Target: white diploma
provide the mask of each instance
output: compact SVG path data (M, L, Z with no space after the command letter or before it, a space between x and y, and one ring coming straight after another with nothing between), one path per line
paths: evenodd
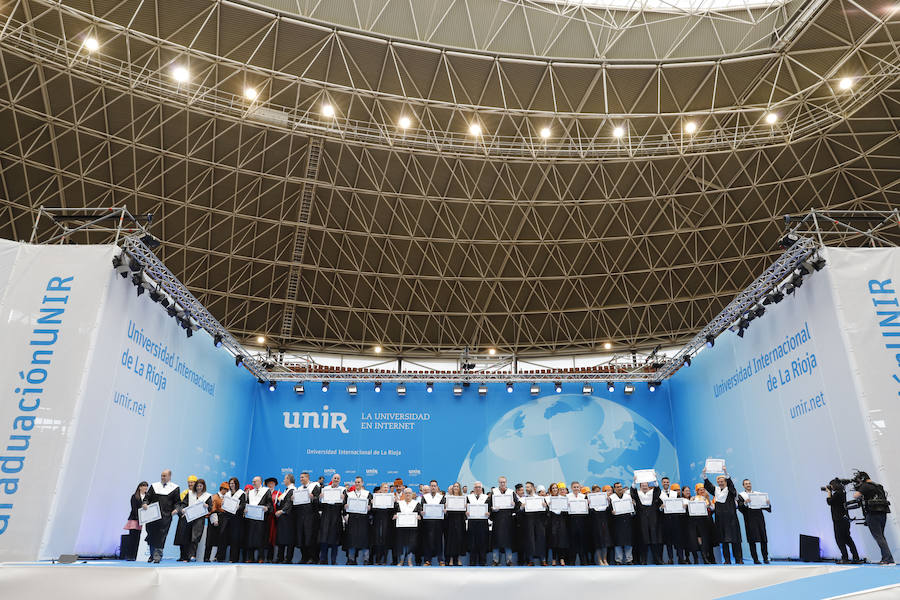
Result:
M417 527L418 521L418 513L401 513L396 514L396 526L399 528Z
M373 497L373 507L377 509L390 509L394 507L394 495L391 493L376 493Z
M634 507L632 499L630 496L625 496L621 498L613 496L612 499L612 510L615 515L620 515L634 513Z
M310 494L308 490L300 488L296 488L293 493L292 497L292 501L293 505L309 504L311 500Z
M725 465L725 460L721 459L707 458L705 465L705 469L707 473L724 473Z
M634 472L635 478L635 483L639 484L642 483L651 483L657 481L657 475L654 469L643 469L641 470L637 470Z
M338 504L342 503L343 497L343 492L341 488L325 487L321 493L322 502L326 504Z
M368 511L368 498L360 498L349 496L347 503L347 512L353 514L366 514Z
M502 495L492 495L492 507L495 509L509 509L513 508L513 498L511 495Z
M594 493L588 494L589 506L591 510L603 511L607 509L609 504L609 496L604 492L596 492Z
M144 525L161 519L160 507L158 501L148 505L147 509L142 509L138 511L139 521L140 525Z
M264 506L258 505L251 505L249 504L245 506L245 511L244 516L249 519L261 521L264 520Z
M445 506L447 511L461 512L466 510L466 505L467 501L465 496L445 496Z
M706 502L702 501L690 501L688 504L688 512L690 516L700 516L704 517L708 515L707 506Z
M767 507L769 503L769 498L767 493L750 492L749 497L749 508L754 509L762 509Z
M226 495L223 499L223 510L231 514L235 514L239 508L240 504L238 500L234 498Z
M588 514L588 499L570 499L568 505L570 515L584 515Z
M488 519L488 504L468 504L468 518L473 519Z
M564 512L568 510L568 499L564 496L550 496L550 505L551 511L557 514Z
M533 496L531 497L527 497L524 499L525 509L526 512L541 512L545 510L544 498L539 496Z
M684 504L683 499L679 498L666 498L663 505L665 514L680 514L685 512L685 508Z
M429 504L427 503L423 505L423 519L444 519L444 509L443 505L439 504Z
M197 503L190 505L183 510L183 515L188 523L192 522L207 515L208 513L208 508L205 502L197 502Z

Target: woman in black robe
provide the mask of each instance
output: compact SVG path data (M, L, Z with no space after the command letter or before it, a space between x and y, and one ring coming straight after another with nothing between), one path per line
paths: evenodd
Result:
M536 492L533 483L527 482L525 488L526 497L537 497L542 499L543 510L527 512L524 499L521 504L516 518L521 521L522 545L520 551L520 563L524 561L529 566L534 566L535 560L546 567L546 543L545 534L546 530L545 523L547 511L546 500Z
M444 554L447 565L452 565L461 566L461 555L466 554L466 515L465 511L447 511L445 514L445 532L444 536L445 542ZM456 482L449 489L447 495L452 496L463 497L460 484Z
M687 513L687 504L691 499L691 488L687 485L683 485L679 491L679 496L685 504L685 512L681 514L675 515L674 523L675 531L673 538L678 552L679 560L680 564L700 564L699 551L699 536L691 525L691 520Z
M406 561L409 566L413 566L415 558L414 554L418 538L418 525L415 527L396 527L397 566L401 566ZM418 524L421 522L421 504L415 499L411 488L405 488L402 499L399 500L396 505L396 511L393 518L396 520L398 514L402 513L407 514L411 513L416 515Z
M608 503L606 509L602 510L589 509L589 514L591 535L590 536L592 546L594 550L594 560L596 565L601 566L608 566L608 549L613 546L611 534L609 526L609 516L610 508ZM607 485L602 488L598 485L594 485L592 489L592 493L606 493L608 496L612 491L612 487Z
M760 564L756 544L760 543L760 550L765 564L769 564L766 526L763 511L771 512L771 506L769 502L766 507L759 509L749 507L750 493L753 493L752 485L749 479L744 479L743 484L744 490L737 497L738 507L744 518L745 532L754 564Z
M552 558L551 565L556 566L556 565L565 566L565 562L569 547L568 524L568 511L553 512L551 501L548 497L548 506L551 506L548 515L548 544L552 551ZM559 492L558 484L552 483L549 488L549 497L556 497L560 495Z
M234 514L224 510L219 516L220 524L223 528L220 532L220 545L217 552L217 562L224 562L229 561L237 564L240 560L243 523L243 513L246 502L246 495L240 486L239 480L235 477L228 480L229 490L226 496L238 502L238 508Z
M284 478L285 492L280 495L275 505L274 517L276 521L276 536L277 554L275 558L276 563L293 563L294 548L296 544L296 527L293 502L293 496L295 489L295 479L293 474L287 473Z
M130 498L130 512L124 529L128 531L128 535L123 542L120 551L120 556L123 560L130 561L136 560L142 528L139 521L138 510L140 510L144 499L149 489L149 482L143 481L138 484L134 493Z
M188 522L183 510L196 503L204 503L208 514L212 504L212 496L207 492L205 479L197 479L192 487L182 499L179 505L179 522L176 530L175 543L181 547L181 556L178 561L187 562L196 560L197 547L203 535L206 519L202 517Z
M697 538L700 545L702 556L705 564L717 564L712 550L717 543L717 533L715 524L712 515L715 508L715 504L710 497L702 483L695 485L697 495L692 498L692 501L702 501L706 503L707 507L707 512L705 516L689 516L689 529L693 535Z
M723 469L724 475L717 476L717 483L715 487L706 477L705 467L702 473L704 480L704 487L715 503L715 522L718 539L722 546L722 552L725 564L731 564L731 554L729 545L733 551L735 564L742 564L742 541L736 503L737 493L727 470Z

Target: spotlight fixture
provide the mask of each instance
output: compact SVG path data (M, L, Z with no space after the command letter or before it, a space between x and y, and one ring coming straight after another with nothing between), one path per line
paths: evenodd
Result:
M550 137L551 133L551 131L549 127L544 127L540 130L540 134L541 138L546 139Z
M582 393L586 395L592 395L593 393L593 386L589 383L583 383Z
M613 393L615 390L615 386L613 382L611 381L609 382L607 382L607 388L608 392Z
M618 126L613 129L613 136L616 138L622 138L624 135L624 128L620 126Z
M321 390L324 394L325 393L328 391L329 387L329 382L327 381L323 381L321 385Z
M239 355L235 355L235 366L240 368L243 364L243 356Z
M172 76L176 82L180 83L184 83L188 81L190 77L190 73L185 67L181 66L175 66L172 71Z
M217 348L222 346L223 340L222 336L220 334L216 334L214 337L214 346Z
M540 386L535 383L532 383L530 387L530 394L533 396L537 396L540 392Z
M738 325L739 329L745 329L749 328L750 324L750 320L745 317L743 317L739 320Z
M258 344L262 344L265 343L266 339L265 336L259 335L261 336L257 336L256 341Z
M742 338L744 337L745 329L741 328L740 328L737 333L738 337Z
M129 262L129 267L132 272L141 272L143 269L143 267L137 259L133 258Z
M683 361L684 366L689 367L691 366L691 358L688 354L686 357L685 355L684 363Z
M112 263L114 268L116 272L122 276L122 278L127 278L128 271L130 270L127 261L122 254L112 257Z
M405 396L407 391L406 384L404 383L399 383L396 388L397 394L400 396Z
M375 346L374 346L373 350L377 355L377 353L381 353L383 350L382 346L378 345L377 345Z
M142 274L140 272L132 274L132 282L136 287L137 296L139 297L144 293L143 280Z
M476 123L472 123L469 127L469 131L470 135L477 137L481 136L482 132L482 129L480 125Z
M813 268L808 262L803 262L795 269L794 273L803 276L807 275L811 273Z
M275 381L270 381L268 385L268 389L271 393L275 391L277 386L277 382Z
M826 260L820 256L816 256L810 263L815 271L820 271L824 268L826 264Z
M802 274L798 272L794 274L794 275L790 282L796 289L802 286L804 279Z
M478 386L478 394L481 396L486 396L486 395L488 391L487 385L483 383Z
M606 350L610 350L612 347L612 343L610 342L606 342L603 344L603 348Z
M773 125L777 122L778 118L777 114L773 112L770 112L765 115L765 120L767 124Z
M322 115L328 118L331 118L335 116L335 111L334 107L330 104L326 104L322 105L321 109Z
M648 388L651 393L656 391L657 388L661 386L661 382L648 382Z
M303 383L298 383L293 386L293 388L295 393L299 395L300 395L304 394L305 390L304 385Z
M401 116L398 122L399 127L402 129L408 129L411 125L411 120L409 117L405 116Z
M453 385L453 395L457 397L461 396L463 392L463 388L461 384L457 383Z
M375 393L380 393L382 388L382 383L377 381L374 384L374 388L373 388Z
M347 385L347 391L349 395L354 396L356 395L358 391L358 387L356 383L351 383Z
M762 305L758 305L753 309L753 313L756 318L762 317L765 314L766 310Z
M258 377L257 381L259 384L263 384L265 383L264 380L260 377Z
M89 52L96 52L99 48L99 41L94 37L89 37L84 40L83 47Z
M244 88L244 97L251 102L256 100L258 97L258 92L255 88L251 87Z
M512 393L513 391L513 383L511 382L507 382L506 385L506 389L507 393Z
M783 249L787 249L794 245L799 239L798 235L793 233L789 233L782 238L779 242L779 244Z
M161 242L151 235L147 234L140 238L140 241L150 249L152 250L160 246Z
M496 349L494 348L489 348L488 351L489 355L493 356L494 355L496 354Z
M433 386L434 386L433 382L427 382L426 385L426 392L428 393L432 393L433 391Z
M635 389L635 385L632 383L626 383L624 386L624 391L625 395L630 395L634 393Z
M556 393L561 393L562 391L562 386L561 382L555 382L554 385L554 389Z
M167 308L167 312L168 316L175 318L177 315L178 311L177 307L174 304Z
M162 307L166 308L170 305L170 301L166 295L162 295L160 301L159 301Z
M784 294L780 289L776 289L772 292L771 297L772 301L774 304L778 304L784 298Z
M692 121L687 121L684 126L684 132L689 135L693 135L697 130L697 126L696 122Z
M842 90L848 90L852 87L854 82L852 78L848 77L844 77L839 80L839 88Z
M185 329L185 333L187 338L191 338L193 334L193 328L189 326Z
M711 334L709 334L705 337L706 343L706 348L710 348L714 347L715 343L715 336Z
M159 288L158 287L150 291L149 296L152 301L156 303L160 302L162 298L162 294L159 292Z
M788 295L789 295L793 294L795 290L795 286L791 283L790 282L784 285L784 293Z

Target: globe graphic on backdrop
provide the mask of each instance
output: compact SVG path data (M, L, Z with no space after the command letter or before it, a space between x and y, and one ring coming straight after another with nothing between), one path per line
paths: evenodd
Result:
M550 482L578 480L583 483L603 485L621 480L626 486L631 483L634 470L654 468L661 475L676 476L676 456L674 446L651 422L623 405L599 397L570 394L539 397L509 410L470 449L460 469L458 480L467 484L480 479L489 488L498 476L505 475L511 484L528 480L547 486Z

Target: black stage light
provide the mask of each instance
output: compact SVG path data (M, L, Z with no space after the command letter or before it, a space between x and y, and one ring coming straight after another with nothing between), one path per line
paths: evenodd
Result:
M188 326L185 331L186 335L187 339L188 338L192 337L193 333L193 328L190 326Z
M159 292L159 288L158 287L155 289L150 291L149 296L152 301L156 303L160 302L162 298L162 294Z
M152 250L160 246L160 241L156 239L150 234L146 234L140 238L140 241L145 244L148 248Z
M513 391L513 383L511 382L507 382L506 385L506 390L508 393L512 393Z
M277 386L277 382L273 381L270 381L268 385L268 389L270 392L274 392L275 391Z
M779 242L779 244L783 249L787 249L794 245L799 239L799 235L792 233L785 235Z
M294 392L297 394L304 394L305 389L303 383L298 383L294 385Z
M710 334L706 336L706 347L708 348L712 348L715 344L715 336Z
M738 325L739 329L745 329L749 328L750 322L747 318L743 318L739 321Z
M808 268L807 263L802 263L795 269L795 273L803 276L807 275L811 273L811 264Z
M623 390L626 396L627 395L631 395L635 390L635 385L632 383L626 383Z
M775 289L771 295L772 301L776 304L777 304L784 299L784 293L779 289Z
M426 385L426 392L428 393L432 393L433 391L433 385L435 385L431 382L427 382Z
M788 294L789 295L793 294L795 290L795 286L791 283L788 283L784 285L784 293Z
M798 288L802 286L803 282L803 277L800 273L796 273L793 278L792 277L791 284L796 288Z
M160 304L165 308L169 307L170 302L167 296L163 294L160 300Z
M242 366L243 362L243 358L241 355L237 355L236 357L235 355L235 363L236 367L238 367Z
M214 346L217 348L222 346L223 340L222 336L220 334L216 334L214 337Z
M610 381L611 382L607 382L607 388L608 392L612 393L615 391L615 387L614 383Z
M171 317L176 317L178 312L177 306L173 304L167 308L167 314Z
M263 384L264 382L264 380L260 377L259 376L257 380L259 384Z
M759 305L754 309L754 313L757 318L762 317L765 313L766 309L763 306Z
M815 271L819 271L823 269L826 265L826 261L822 256L818 256L810 262Z
M556 393L561 393L562 391L562 386L561 382L555 382L554 384L554 388Z
M660 382L648 382L648 388L650 392L655 392L656 390L661 384Z
M381 382L377 382L377 380L374 385L374 389L375 393L380 393L382 386Z
M321 390L323 392L327 392L329 387L329 382L325 381L323 383L322 381Z
M129 270L129 267L126 260L124 259L122 255L117 255L113 257L112 262L114 268L123 278L127 278L127 274Z
M737 333L738 337L743 338L744 336L745 330L744 328L740 328Z
M684 362L684 366L689 367L691 366L691 357L689 356L685 356Z

